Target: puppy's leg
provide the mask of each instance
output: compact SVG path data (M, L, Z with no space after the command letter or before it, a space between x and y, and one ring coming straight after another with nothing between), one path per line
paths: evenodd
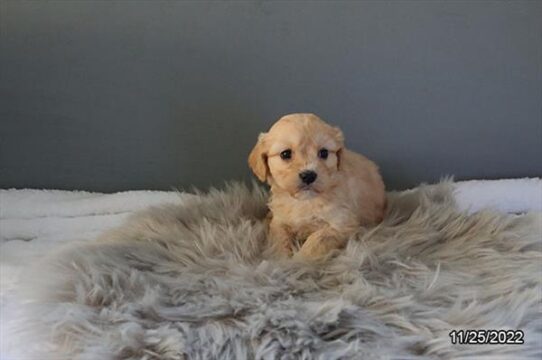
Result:
M312 259L316 259L328 254L331 250L342 248L346 243L348 237L348 233L340 232L330 227L326 227L312 233L306 240L299 252L295 254L294 258Z
M272 220L269 227L269 240L274 251L280 255L286 257L290 256L292 253L292 234L288 230L288 228L284 225Z

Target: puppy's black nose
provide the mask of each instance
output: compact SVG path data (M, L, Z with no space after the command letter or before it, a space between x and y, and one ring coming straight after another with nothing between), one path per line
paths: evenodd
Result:
M309 170L308 170L300 173L299 176L301 179L303 183L307 184L307 185L312 183L316 180L317 176L317 173L313 171Z

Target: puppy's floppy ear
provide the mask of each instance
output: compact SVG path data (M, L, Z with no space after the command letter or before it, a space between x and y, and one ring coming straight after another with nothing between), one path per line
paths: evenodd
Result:
M332 130L332 135L334 139L340 148L343 148L344 146L344 136L342 131L337 127L333 127Z
M340 169L341 162L341 158L344 146L344 136L342 132L339 128L335 127L332 130L333 137L338 146L338 149L336 150L337 162L337 168Z
M267 152L266 133L261 133L258 138L258 141L255 146L252 150L249 156L248 161L250 167L256 176L260 181L265 182L267 178L269 170L267 164Z

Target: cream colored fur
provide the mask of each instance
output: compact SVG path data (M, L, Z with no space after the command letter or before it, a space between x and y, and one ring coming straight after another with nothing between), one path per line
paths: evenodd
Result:
M297 241L303 244L296 257L314 259L327 255L332 250L343 247L349 237L359 230L360 226L372 226L382 221L386 206L385 188L377 167L374 163L365 157L345 148L342 132L337 128L332 127L313 114L291 114L283 117L276 122L267 133L261 134L256 145L249 156L249 164L258 178L271 186L269 235L279 253L290 255ZM308 185L301 180L300 174L308 169L317 174L316 181ZM322 148L328 154L325 158L319 157L319 152ZM282 158L281 153L285 151L290 152L290 158Z

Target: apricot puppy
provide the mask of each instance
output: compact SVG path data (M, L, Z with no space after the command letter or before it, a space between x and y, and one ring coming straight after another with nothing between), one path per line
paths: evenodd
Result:
M270 211L269 238L273 245L283 255L292 255L294 240L303 243L296 257L309 258L317 258L327 254L332 250L343 247L349 237L357 231L360 226L369 226L377 224L382 221L386 207L385 187L376 165L366 157L346 149L342 132L337 128L330 126L314 114L291 114L283 117L276 122L267 133L260 134L258 141L249 156L248 162L255 175L263 182L267 182L271 188L269 204Z

